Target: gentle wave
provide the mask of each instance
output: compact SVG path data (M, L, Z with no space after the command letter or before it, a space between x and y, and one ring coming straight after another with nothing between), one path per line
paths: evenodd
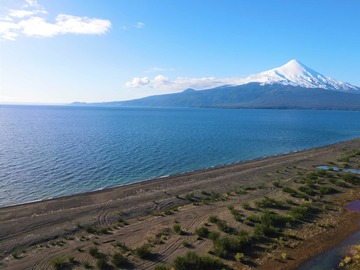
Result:
M44 106L0 106L0 206L4 206L98 190L206 168L210 168L264 157L293 152L352 139L360 136L360 112L276 110L167 109L133 108L88 108Z

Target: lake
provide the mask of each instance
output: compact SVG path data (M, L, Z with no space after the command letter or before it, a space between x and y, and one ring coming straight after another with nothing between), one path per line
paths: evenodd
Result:
M321 146L360 137L360 111L254 110L229 109L153 108L77 107L65 106L20 106L0 105L0 206L5 206L107 188L168 175L221 165Z

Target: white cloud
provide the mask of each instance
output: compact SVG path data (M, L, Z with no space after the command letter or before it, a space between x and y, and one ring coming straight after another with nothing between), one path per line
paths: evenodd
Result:
M47 14L47 11L42 9L38 9L36 10L10 10L9 15L9 16L18 18L22 18L31 16L37 14Z
M140 29L144 27L146 25L142 22L137 22L135 26L136 28Z
M57 15L54 22L48 22L45 18L38 16L42 14L47 14L46 10L40 7L36 0L27 0L25 5L29 9L15 10L10 10L8 15L0 20L0 39L14 40L20 35L40 37L51 37L56 35L71 34L78 34L97 35L106 33L111 27L111 22L108 20L95 18L81 17L64 14ZM35 6L38 9L34 9Z
M69 15L63 14L59 14L56 19L56 25L61 28L61 33L87 34L104 34L109 30L111 26L111 22L108 20L84 17L80 17Z
M133 88L149 88L162 90L175 91L180 91L189 88L200 90L205 89L226 85L235 85L243 83L244 79L238 78L226 78L218 79L214 77L191 78L179 77L178 76L175 80L171 80L163 75L158 75L151 79L147 77L141 78L137 77L132 79L132 81L126 83L124 87Z
M137 77L135 77L131 80L133 81L127 82L125 86L129 88L140 88L142 87L150 84L150 79L149 81L148 77L142 77L144 78Z
M38 7L39 5L37 1L38 0L25 0L26 4L25 3L24 7Z
M4 39L11 40L15 40L18 35L16 32L20 27L18 24L12 22L4 21L2 22L0 22L0 36Z

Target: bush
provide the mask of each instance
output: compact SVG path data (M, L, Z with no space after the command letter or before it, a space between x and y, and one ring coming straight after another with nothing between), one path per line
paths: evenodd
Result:
M247 219L249 221L253 223L257 223L261 222L261 218L257 215L256 214L252 214L248 216Z
M251 208L250 204L246 202L245 201L242 205L242 207L246 210L250 210Z
M220 235L220 234L219 232L211 231L210 231L208 235L208 238L214 241L218 239L219 239Z
M88 261L84 261L83 264L83 266L86 268L84 269L88 269L92 267L91 266L89 262Z
M264 197L262 200L258 201L255 202L255 206L258 208L262 207L265 208L282 208L284 204L284 202L282 201L267 197Z
M147 244L143 244L143 245L135 249L135 254L139 256L141 258L146 258L150 256L151 254L151 250L149 245Z
M226 233L231 233L235 230L227 224L226 221L222 220L220 220L216 222L217 227L218 225L219 230L220 230Z
M52 261L52 263L53 269L58 270L65 269L67 267L67 263L65 258L61 257L59 258L57 258Z
M236 253L235 255L235 259L237 262L241 262L244 258L245 257L244 253Z
M177 234L181 234L182 232L182 230L180 224L174 224L173 227L173 231Z
M194 200L194 194L193 193L189 193L185 195L185 199L191 202L195 201Z
M298 188L300 189L299 190L302 192L306 193L308 195L312 196L316 195L316 192L310 187L306 186L302 186Z
M301 220L305 219L308 215L314 212L314 208L308 203L303 203L303 204L299 206L295 206L290 209L290 215L293 219L297 220Z
M112 257L112 264L118 267L122 267L128 264L128 260L125 256L120 253L115 253Z
M298 195L298 192L295 190L289 187L286 186L282 188L283 192L289 193L290 195L294 197Z
M95 245L93 248L92 246L89 250L89 254L93 257L95 257L99 254L98 249Z
M85 226L85 231L92 234L98 234L96 235L107 234L109 230L109 228L107 227L101 227L93 225L87 225L89 226Z
M321 186L319 190L321 194L332 194L337 192L338 191L334 188L329 186Z
M217 256L225 258L230 256L232 253L233 255L238 252L243 252L248 248L251 246L251 241L252 241L251 237L247 234L248 235L244 235L225 237L221 239L220 238L215 241L214 242L214 252Z
M205 238L207 238L209 234L209 232L208 228L207 228L203 226L199 228L197 228L195 229L195 233L199 236Z
M213 215L211 216L210 216L208 220L210 221L208 222L214 223L218 222L220 219L217 217L219 216Z
M106 258L102 257L103 258L99 258L96 263L97 268L102 269L100 270L106 269L110 266L108 264Z
M201 269L212 270L229 269L222 261L216 258L211 257L207 255L203 256L199 256L194 252L189 252L184 256L175 258L174 263L174 268L177 270Z
M154 270L168 270L168 267L167 266L163 264L158 264L160 265L156 265L154 268Z
M281 186L281 185L280 181L274 181L272 184L276 187L280 188Z
M341 177L343 180L349 183L354 184L354 185L359 183L359 179L355 174L351 173L345 173L347 174L342 174Z

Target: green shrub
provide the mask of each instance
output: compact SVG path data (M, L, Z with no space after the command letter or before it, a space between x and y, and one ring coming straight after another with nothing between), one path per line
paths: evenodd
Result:
M203 238L207 238L209 234L209 232L208 228L207 228L203 226L195 229L195 233L199 236Z
M189 193L185 195L185 199L192 202L194 201L194 194L193 193Z
M98 259L96 263L97 268L103 270L108 268L109 266L107 262L106 258L102 257Z
M93 248L92 246L89 250L89 254L93 257L95 257L99 254L98 249L95 245Z
M308 215L314 212L314 208L308 203L304 203L299 206L297 206L291 207L290 211L290 215L293 219L297 220L301 220L305 219Z
M58 270L65 269L67 266L67 262L65 258L61 257L54 259L52 262L53 269Z
M135 254L139 256L141 258L146 258L150 256L151 254L151 250L149 245L147 244L143 244L143 245L135 249Z
M234 257L236 258L234 259L238 262L241 262L244 258L245 257L244 253L238 253L240 252L236 253Z
M85 231L92 234L96 234L98 235L105 234L109 233L109 228L107 227L101 227L93 225L89 225L85 226Z
M250 210L251 208L250 204L246 202L245 201L242 205L242 207L246 210Z
M280 181L274 181L272 184L276 187L280 188L281 186L281 185Z
M173 227L173 231L177 234L181 234L182 232L182 230L180 224L174 224Z
M219 220L218 216L214 215L213 215L209 217L208 221L212 223L216 223L218 220L219 222Z
M238 236L232 236L221 238L218 239L213 242L214 248L214 252L217 256L225 258L230 256L232 253L233 255L238 252L243 252L251 246L252 238L248 235L240 235Z
M177 270L188 270L192 269L207 270L216 270L225 269L223 270L229 269L222 261L216 258L211 257L207 255L203 256L199 256L194 252L189 252L184 256L175 258L174 263L174 268Z
M85 268L86 269L90 269L91 267L90 263L88 261L84 261L83 264L83 265Z
M220 234L219 232L211 231L208 233L208 238L214 241L218 239L219 239L220 235Z
M168 270L169 268L167 266L163 264L158 264L160 265L156 265L154 268L154 270Z
M332 194L337 192L338 191L334 188L329 186L321 186L319 190L321 194Z
M279 200L273 199L275 198L270 198L265 196L264 198L259 201L257 201L255 202L255 206L258 208L262 207L265 208L282 208L284 204L284 202Z
M111 260L113 264L114 265L118 267L122 267L127 265L128 264L128 260L125 256L120 253L116 253L112 256L112 260Z
M248 216L247 219L249 221L253 223L257 223L261 222L261 218L257 215L256 214L252 214Z
M312 196L316 195L316 193L311 187L307 186L302 186L298 188L300 189L299 190L302 192L306 193L308 195Z
M232 233L234 229L228 225L226 221L222 220L218 220L216 223L216 224L218 227L218 229L226 233Z
M359 182L359 176L358 178L355 174L351 173L345 173L347 174L342 174L341 177L343 180L349 183L354 184L358 184Z
M282 188L283 192L289 193L290 195L294 197L298 195L298 192L295 190L289 187L286 186Z

